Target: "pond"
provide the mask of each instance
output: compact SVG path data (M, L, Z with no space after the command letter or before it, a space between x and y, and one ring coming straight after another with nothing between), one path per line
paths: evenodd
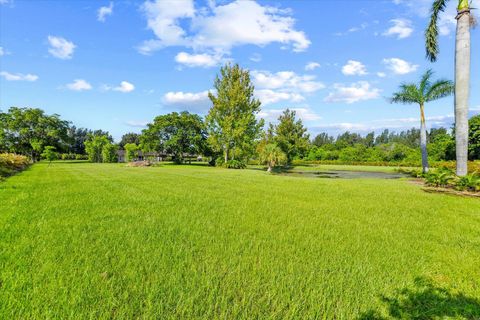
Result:
M329 170L317 171L303 171L292 170L279 173L278 175L299 177L312 178L327 178L358 179L362 178L377 179L397 179L402 178L407 176L405 174L392 172L388 173L384 172L377 172L355 171Z

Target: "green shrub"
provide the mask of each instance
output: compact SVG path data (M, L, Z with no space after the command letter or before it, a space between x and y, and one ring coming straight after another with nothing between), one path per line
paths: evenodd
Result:
M455 180L455 188L462 191L465 190L476 192L480 192L480 174L476 173L472 173L474 174L469 174L465 176L459 177Z
M80 154L76 154L75 156L75 160L88 160L88 155Z
M439 169L430 171L424 174L424 176L426 184L431 186L438 187L445 187L452 186L454 182L455 179L455 175L453 171L447 168L441 168Z
M226 168L233 169L245 169L247 166L245 162L238 160L228 160L228 161L223 163L222 166Z

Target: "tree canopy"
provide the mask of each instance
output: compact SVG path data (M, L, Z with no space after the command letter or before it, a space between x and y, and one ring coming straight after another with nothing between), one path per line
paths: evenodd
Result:
M246 159L253 153L255 146L255 141L259 139L264 122L263 120L257 120L257 116L260 111L260 101L254 97L254 87L251 82L249 72L243 69L238 64L232 65L228 64L220 69L220 75L217 75L214 82L215 93L210 92L209 97L213 105L209 111L206 120L209 136L209 141L213 149L218 152L223 154L225 162L235 159Z
M35 161L38 160L45 146L52 146L59 150L66 150L68 143L68 136L67 131L69 124L67 121L61 120L58 114L48 115L42 110L37 108L24 108L12 107L6 112L0 112L0 151L5 151L28 155Z
M180 113L174 112L165 115L157 116L152 123L148 124L147 129L143 130L140 138L142 151L154 151L170 153L173 157L173 160L179 163L183 162L184 158L186 154L201 154L206 147L206 141L207 139L205 126L200 116L185 111Z
M289 163L296 157L303 157L307 152L309 145L309 135L307 134L307 130L303 125L301 119L296 119L296 111L287 109L278 117L278 124L274 125L271 125L270 129L274 141L287 157L287 162Z

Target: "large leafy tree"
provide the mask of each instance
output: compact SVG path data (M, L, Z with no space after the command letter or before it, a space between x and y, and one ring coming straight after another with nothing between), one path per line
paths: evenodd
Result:
M470 79L470 58L471 52L470 28L473 20L471 14L469 0L455 0L458 1L456 21L457 19L455 54L455 120L456 142L456 175L463 176L467 174L468 146L468 115L469 101ZM432 6L430 23L425 33L427 57L432 61L436 61L439 52L438 37L439 34L438 27L439 14L445 10L448 0L435 0Z
M270 130L273 131L274 141L285 154L287 158L287 162L290 163L297 156L304 156L309 146L309 135L307 134L307 130L303 125L301 119L296 119L296 111L287 109L278 117L278 124L272 125Z
M335 140L334 137L329 135L328 133L323 132L317 135L316 135L312 142L312 144L318 147L322 147L321 146L333 144Z
M0 112L0 149L3 151L8 151L30 156L33 161L39 160L42 151L45 146L50 146L54 147L58 150L64 150L68 149L68 135L67 131L69 124L67 121L61 120L58 114L48 115L42 110L37 108L24 108L12 107L6 112Z
M234 65L226 64L220 71L220 75L217 75L214 82L214 86L217 94L209 93L209 97L213 105L209 111L206 120L209 136L209 141L214 151L223 153L225 163L229 160L247 158L254 150L255 141L259 138L264 124L263 120L257 120L256 117L260 111L260 101L254 97L254 87L251 82L249 72L241 68L238 64Z
M88 138L88 135L93 133L91 131L85 128L78 128L75 126L70 126L68 129L68 152L76 154L85 154L85 142Z
M419 84L412 83L402 84L398 92L393 94L391 101L393 103L414 104L418 104L420 111L420 142L422 157L422 164L423 172L428 172L427 135L424 108L426 103L432 101L445 97L453 93L454 86L451 81L442 79L432 82L433 71L428 69L422 77Z
M106 134L89 134L88 138L85 142L85 149L89 159L92 162L109 162L113 161L114 157L113 152L114 147L112 147L112 142L110 141L108 133ZM101 133L100 131L97 132Z
M130 132L123 135L120 142L119 143L119 147L123 149L126 144L136 144L136 145L140 144L140 134Z
M185 154L200 154L204 151L207 139L205 125L200 116L185 111L180 113L174 112L165 115L157 116L152 123L148 124L147 129L143 130L140 139L143 151L154 151L164 152L172 154L174 161L179 163L183 162Z

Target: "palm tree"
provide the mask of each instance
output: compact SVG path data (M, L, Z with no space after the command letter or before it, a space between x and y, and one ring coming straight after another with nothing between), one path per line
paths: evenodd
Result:
M470 9L469 0L458 0L457 13L456 43L455 58L455 120L456 154L456 172L458 176L463 176L467 174L468 149L468 104L470 84L470 27L474 18L470 14ZM447 1L450 0L435 0L433 3L430 23L425 33L427 57L433 62L436 61L439 52L438 43L438 21L439 13L445 10Z
M441 79L432 83L431 79L433 74L433 70L428 70L422 77L420 82L418 85L413 83L405 84L401 84L399 92L393 94L393 97L390 99L392 103L418 104L420 108L420 118L421 122L420 135L420 141L422 157L422 168L424 173L428 171L427 139L424 109L425 103L432 101L451 95L454 89L454 86L452 81Z
M264 146L260 152L260 161L263 163L267 164L268 166L267 172L271 172L273 168L274 167L280 164L283 164L287 163L287 157L285 154L277 145L273 143L269 143Z

